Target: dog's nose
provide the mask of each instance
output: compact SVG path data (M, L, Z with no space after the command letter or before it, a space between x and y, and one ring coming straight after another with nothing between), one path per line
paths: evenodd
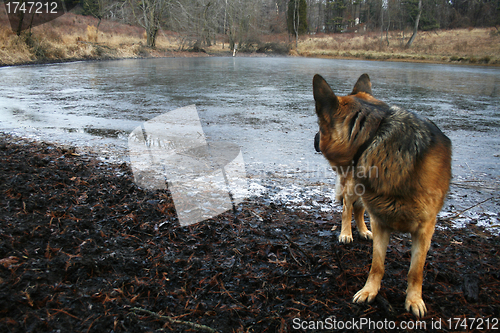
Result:
M314 147L317 152L321 152L319 145L320 139L320 132L317 132L314 139Z

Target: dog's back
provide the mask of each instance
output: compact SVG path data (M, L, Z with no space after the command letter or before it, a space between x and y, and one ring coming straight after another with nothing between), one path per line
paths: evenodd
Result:
M376 136L358 160L358 167L357 180L365 189L363 199L370 214L386 226L392 229L404 232L414 232L419 224L435 217L443 205L451 177L451 142L439 129L434 123L413 113L397 107L391 107L380 124Z

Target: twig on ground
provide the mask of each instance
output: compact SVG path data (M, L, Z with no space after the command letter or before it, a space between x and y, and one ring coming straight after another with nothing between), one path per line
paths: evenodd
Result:
M442 221L448 222L454 219L455 219L465 212L477 206L490 200L496 198L494 197L490 197L486 199L467 208L461 211L450 217L444 218Z
M169 323L183 325L188 326L191 328L198 330L206 331L208 332L217 333L218 331L210 327L204 325L191 322L188 321L178 320L168 316L161 315L155 312L150 311L142 308L134 307L130 309L135 313L136 312L142 312L150 315L156 318L168 321Z
M299 245L294 242L286 235L284 235L284 236L291 245L291 246L295 248L304 254L313 265L316 263L315 258L306 250L302 249Z

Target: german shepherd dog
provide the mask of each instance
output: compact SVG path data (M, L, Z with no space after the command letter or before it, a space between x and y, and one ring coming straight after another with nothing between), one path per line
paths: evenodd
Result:
M342 216L341 232L339 236L339 242L348 244L353 241L351 222L353 209L354 211L354 217L360 236L366 239L372 239L372 232L368 230L364 221L364 215L365 209L362 202L359 191L354 180L351 170L346 170L342 172L336 168L333 169L337 171L336 188L336 200L343 205ZM319 147L320 133L315 134L314 145L316 151L321 152ZM335 226L331 228L334 230Z
M373 255L371 268L365 286L354 295L353 302L360 303L373 301L379 291L384 271L385 257L391 231L410 233L412 239L411 258L405 308L419 318L424 316L427 311L422 295L423 267L435 227L436 217L444 202L451 178L451 142L433 122L414 113L383 103L372 96L371 84L368 74L363 74L358 80L349 96L337 97L324 79L319 75L315 75L313 81L313 90L320 132L319 139L319 149L335 170L350 170L355 186L362 187L361 199L370 217L373 240Z

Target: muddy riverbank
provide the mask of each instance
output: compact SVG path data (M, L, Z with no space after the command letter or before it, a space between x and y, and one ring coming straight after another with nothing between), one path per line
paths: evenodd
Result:
M236 210L188 227L179 227L170 193L166 190L146 191L134 185L129 165L105 163L91 154L78 153L73 149L2 135L0 141L0 191L1 195L0 232L0 329L5 332L131 332L205 330L211 329L221 332L265 332L306 331L297 326L334 318L339 322L358 320L417 324L416 319L403 309L411 242L406 235L393 235L388 250L385 276L379 298L371 305L351 304L352 295L364 284L370 264L372 243L357 238L352 245L340 245L331 226L340 224L340 214L335 210L325 210L314 204L307 208L270 202L267 195L251 197L237 206ZM427 331L438 322L446 323L454 318L474 318L493 323L500 315L500 239L472 222L467 228L451 229L441 218L433 240L427 259L423 284L424 298L429 312L416 331ZM315 196L310 200L334 206L328 197Z

